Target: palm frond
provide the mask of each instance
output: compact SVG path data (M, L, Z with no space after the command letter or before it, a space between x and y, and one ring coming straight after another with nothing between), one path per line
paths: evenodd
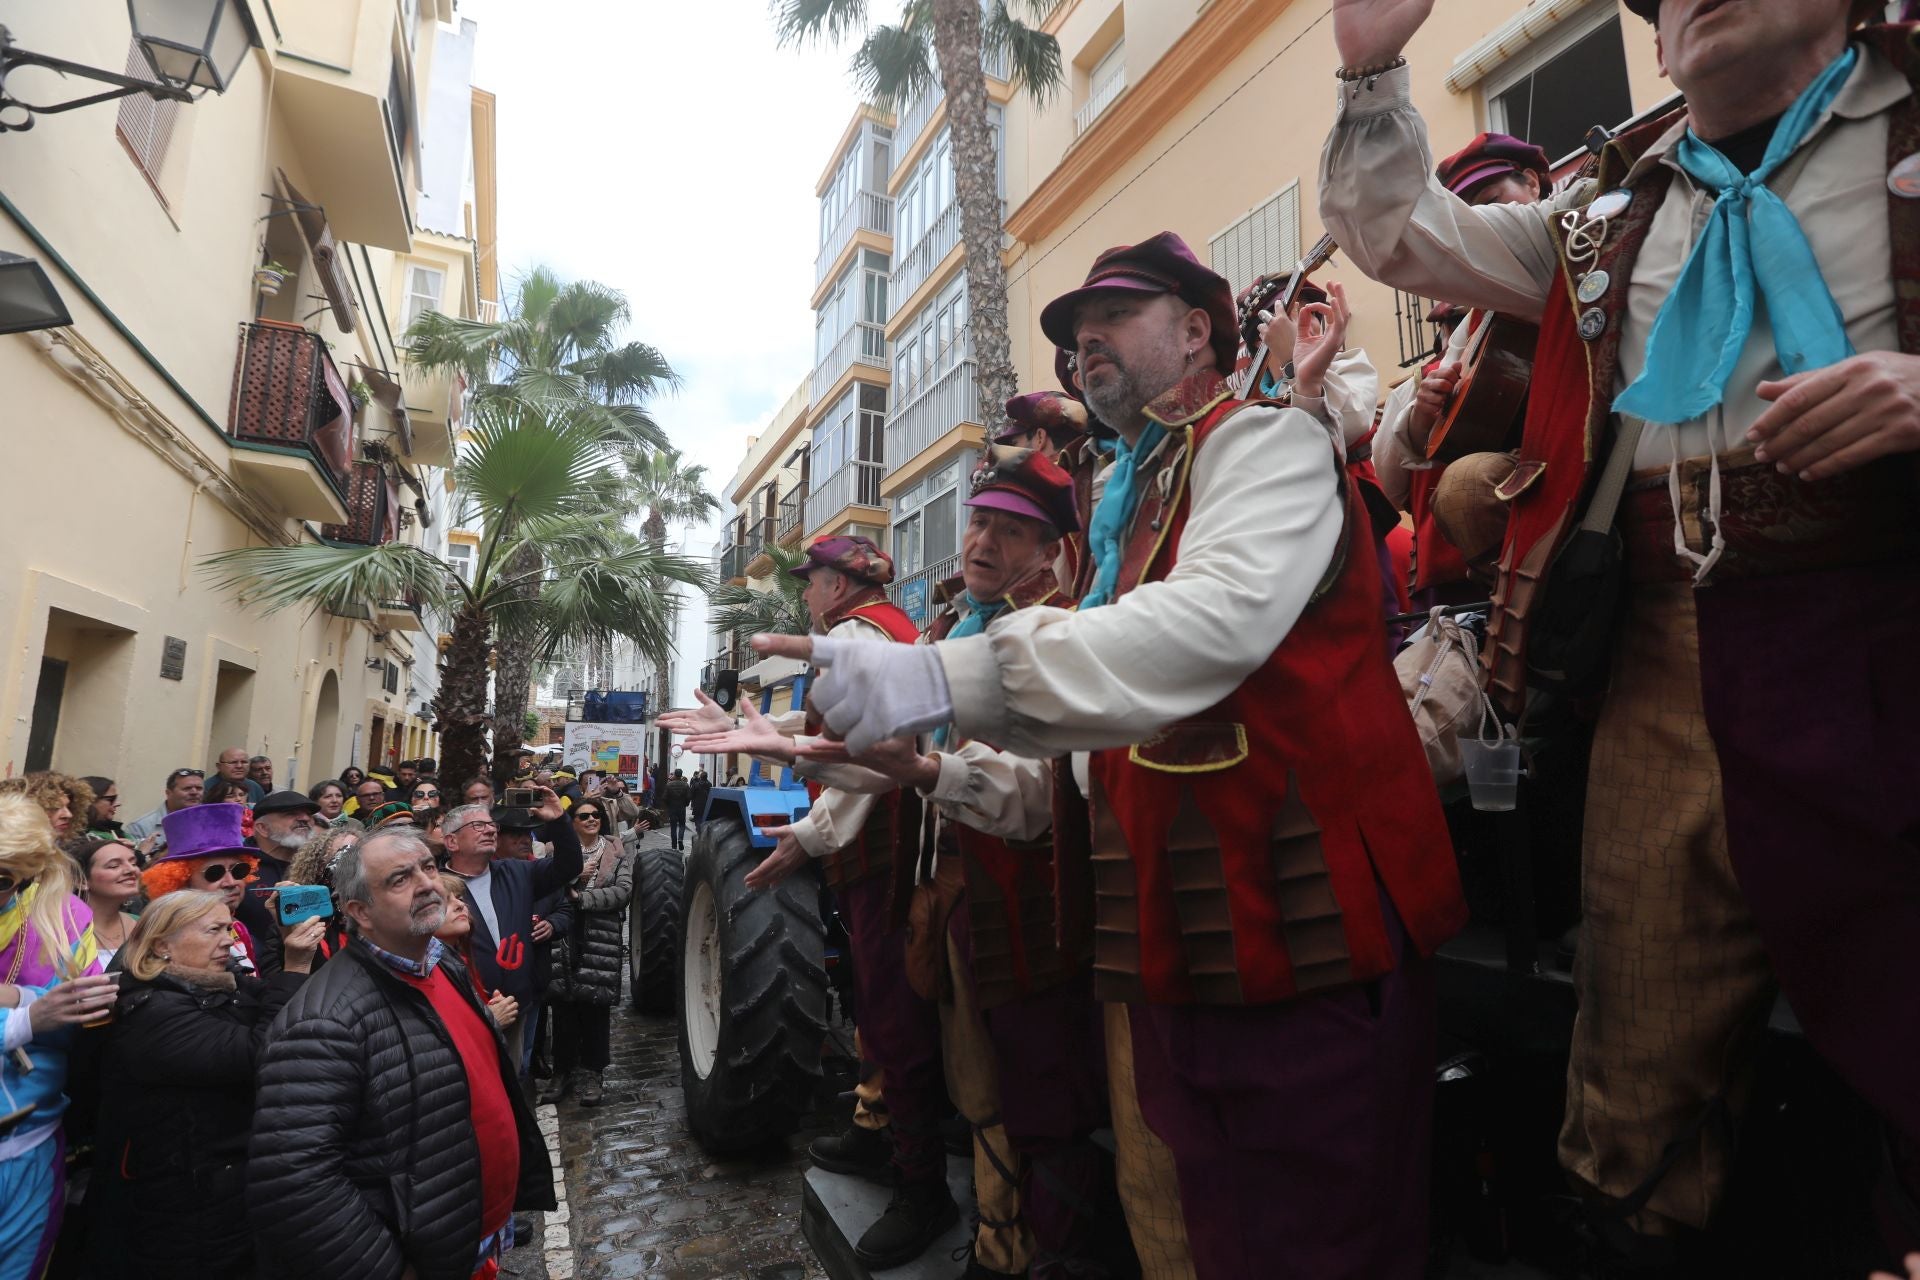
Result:
M616 333L630 319L630 308L625 296L612 287L592 281L569 282L558 294L545 318L545 329L555 339L557 356L563 361L575 361L611 348Z
M444 610L459 592L457 575L449 565L418 547L395 542L371 547L301 542L290 546L247 547L215 554L202 559L201 568L216 589L234 594L268 615L305 602L336 613L353 613L371 604L411 597L423 605Z
M594 432L548 407L504 399L479 401L468 413L469 440L456 463L456 487L466 495L469 508L487 528L498 530L504 524L567 511L576 491L590 483L595 472L605 465L606 453Z
M630 402L648 398L681 386L681 377L657 348L643 342L629 342L597 354L577 367L588 379L600 399L608 403Z
M515 397L526 400L561 405L582 401L590 398L588 379L564 369L541 365L527 365L516 368L506 382L506 387Z
M781 46L798 45L811 41L827 44L837 44L851 33L865 27L867 15L866 0L774 0L773 7L776 40Z
M984 16L982 31L983 56L990 58L997 53L1006 53L1014 86L1023 87L1036 104L1043 105L1057 92L1065 88L1065 77L1058 41L1054 36L1021 21L1009 12L1009 5L1003 0L991 6Z
M464 319L426 310L408 328L403 338L408 364L431 373L457 372L465 375L470 385L479 385L489 379L500 335L499 324Z
M766 549L774 562L773 589L764 591L720 582L708 589L709 629L715 632L805 634L808 630L808 615L802 596L804 584L788 572L805 558L804 553L775 545Z
M882 110L897 111L931 89L937 81L932 52L930 27L881 25L871 30L853 57L851 72L857 88L862 95Z

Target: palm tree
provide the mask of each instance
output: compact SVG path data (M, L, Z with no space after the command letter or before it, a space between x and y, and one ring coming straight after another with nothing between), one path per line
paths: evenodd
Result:
M969 294L969 332L976 364L976 385L983 405L999 405L1018 391L1009 346L1001 208L982 54L1006 54L1015 86L1021 86L1041 104L1065 83L1057 40L1037 27L1054 3L1042 0L907 0L898 24L867 26L867 0L775 0L776 35L783 45L821 39L834 42L864 28L865 36L851 63L856 83L877 106L890 111L928 91L937 79L945 93ZM1013 6L1027 11L1037 25L1029 25L1012 14Z
M711 578L706 566L647 543L624 528L607 465L604 417L592 405L567 406L491 396L468 409L468 436L455 467L464 518L486 529L468 582L447 562L416 546L398 543L364 547L313 543L234 550L209 557L205 566L217 585L268 613L303 604L343 614L375 601L410 597L451 616L451 633L436 704L444 776L461 780L481 772L487 762L488 671L498 633L522 636L533 652L550 651L564 638L626 637L657 662L673 648L671 584L705 586Z
M616 340L631 312L621 292L592 281L561 282L548 268L536 267L520 282L501 319L479 322L427 311L407 331L409 362L430 372L465 375L475 403L494 401L564 407L579 423L597 425L604 439L607 467L596 476L610 511L625 501L615 457L625 457L628 467L650 460L655 450L673 453L647 406L652 397L678 386L679 378L660 351L644 343ZM562 646L590 652L606 648L605 635L545 635L521 613L504 608L496 630L493 736L495 768L508 768L522 741L536 658ZM540 545L528 542L509 567L519 579L530 582L540 563ZM669 596L664 624L669 635L675 608Z
M678 451L631 452L626 460L628 499L633 507L644 507L646 511L641 534L650 545L660 549L666 545L669 525L683 525L702 522L722 511L720 503L706 489L706 467L683 465ZM654 695L657 704L664 707L673 699L664 659L655 666Z

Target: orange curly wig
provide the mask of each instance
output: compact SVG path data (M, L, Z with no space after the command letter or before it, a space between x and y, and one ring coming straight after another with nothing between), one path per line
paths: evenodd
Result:
M231 862L234 855L215 854L204 857L164 860L156 863L141 874L141 882L149 901L174 891L192 887L191 882L194 873L203 865L210 862ZM248 856L241 859L248 865L247 884L257 879L258 858Z

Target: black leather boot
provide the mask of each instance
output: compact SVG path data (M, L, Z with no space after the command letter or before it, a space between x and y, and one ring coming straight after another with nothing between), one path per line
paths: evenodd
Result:
M870 1268L885 1269L904 1265L919 1257L943 1233L958 1223L959 1213L943 1176L937 1176L897 1186L885 1213L861 1238L855 1247L856 1257Z
M868 1129L855 1124L839 1134L817 1138L809 1144L808 1155L814 1165L827 1171L860 1177L883 1184L889 1182L892 1145L890 1129Z

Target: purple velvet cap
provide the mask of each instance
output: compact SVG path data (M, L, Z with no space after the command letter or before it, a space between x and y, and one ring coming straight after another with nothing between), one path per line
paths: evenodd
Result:
M1098 256L1082 286L1050 301L1040 314L1043 333L1055 346L1069 350L1078 348L1074 325L1076 310L1082 302L1103 292L1173 293L1194 307L1207 311L1212 321L1211 344L1216 357L1216 368L1223 373L1232 371L1238 343L1234 298L1229 282L1202 264L1179 236L1166 230L1139 244L1110 248Z

